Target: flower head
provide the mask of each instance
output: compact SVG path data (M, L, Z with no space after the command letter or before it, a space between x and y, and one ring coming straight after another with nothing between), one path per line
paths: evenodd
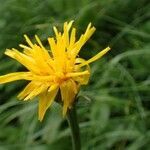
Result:
M35 37L37 44L33 44L30 40L26 35L24 36L28 45L28 46L20 44L20 47L23 48L23 52L20 52L14 48L10 50L8 48L5 53L5 54L21 63L28 71L24 72L19 72L11 73L6 75L0 76L0 84L9 82L17 80L28 80L29 82L25 88L18 96L19 99L28 100L32 99L37 96L39 97L39 120L42 120L45 114L47 109L51 106L59 90L60 90L63 107L63 115L65 115L67 111L72 105L75 99L75 97L78 92L81 85L87 84L89 79L90 73L89 63L93 62L101 57L111 49L108 47L100 52L89 60L84 60L78 56L79 52L82 47L87 41L95 31L95 27L92 27L90 22L84 34L83 33L77 41L76 36L76 28L71 28L73 21L68 22L65 22L63 28L63 33L59 32L56 27L53 27L55 34L55 38L51 37L48 38L49 45L51 50L47 50L43 45L37 35Z

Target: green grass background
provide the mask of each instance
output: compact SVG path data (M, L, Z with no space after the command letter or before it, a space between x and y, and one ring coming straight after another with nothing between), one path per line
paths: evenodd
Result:
M74 24L78 31L78 36L84 31L88 23L92 22L97 29L95 33L81 51L80 55L86 59L90 58L108 45L112 48L111 52L101 59L91 65L92 74L89 85L81 88L80 96L78 104L78 118L80 125L82 144L82 150L150 150L150 57L150 4L149 0L0 0L0 75L16 71L20 71L24 69L20 64L4 55L5 48L19 48L18 45L25 42L22 34L27 34L34 40L35 33L41 38L45 45L47 45L47 37L53 35L52 26L57 25L60 29L64 21L76 20ZM70 130L66 121L61 114L61 107L55 104L49 109L43 122L41 124L37 119L37 98L33 101L27 102L18 101L16 96L27 82L21 81L0 85L0 150L71 150Z

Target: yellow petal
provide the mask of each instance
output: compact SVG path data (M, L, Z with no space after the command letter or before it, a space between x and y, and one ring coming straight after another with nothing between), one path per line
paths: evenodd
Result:
M53 75L33 75L34 80L44 82L48 82L46 81L51 82L53 81L55 76Z
M82 67L86 65L95 61L100 58L107 53L110 49L110 47L109 47L105 48L105 49L101 51L96 55L90 59L78 65L78 68Z
M20 99L24 99L24 98L28 96L26 95L29 95L32 91L36 89L40 86L41 86L41 83L35 81L31 81L24 89L17 97Z
M70 46L69 45L69 31L73 23L73 21L68 22L70 23L65 22L64 25L64 32L62 38L63 36L63 40L66 47Z
M92 35L95 31L97 29L95 27L91 27L91 23L90 22L84 34L81 35L79 40L75 43L74 49L72 51L73 56L76 57L77 55L80 51L80 50L82 47Z
M33 99L35 97L46 90L47 90L48 86L48 85L40 83L35 89L31 89L33 90L26 96L24 100L26 101L29 100Z
M89 75L90 74L89 71L85 70L87 71L79 72L69 73L65 76L68 77L75 77L80 76Z
M68 24L67 27L68 32L69 31L74 21L75 20L71 20Z
M70 51L72 47L75 42L76 38L76 29L74 27L71 32L70 39L70 44L69 42L70 46L69 44L69 49Z
M73 77L73 80L76 81L79 85L80 87L80 85L84 85L88 84L90 76L90 74L83 74L85 75Z
M51 60L51 59L48 53L45 52L48 52L44 49L43 49L37 45L35 43L34 47L34 51L32 52L34 60L35 60L36 66L38 66L38 70L41 72L39 73L48 74L52 73L52 70L49 66L47 62L47 60Z
M54 91L54 90L58 88L58 84L53 84L53 86L52 84L48 90L48 92Z
M41 48L45 49L45 48L42 43L38 36L36 35L35 34L35 38L38 43L39 44Z
M45 114L47 110L51 105L55 98L59 88L58 87L57 85L52 85L50 90L48 91L46 91L40 94L39 97L40 97L39 102L39 120L42 121Z
M28 43L30 47L33 47L34 46L30 39L29 39L27 35L24 35L25 38L27 43Z
M72 80L71 79L65 82L60 85L61 95L63 103L63 116L65 116L69 107L71 107L72 104L74 100L77 93L77 87L76 83Z
M33 50L31 48L25 45L21 44L19 44L20 47L28 50Z
M8 73L10 74L0 76L0 84L1 84L14 81L19 80L32 80L33 78L32 77L32 73L28 72L17 72L15 73Z
M78 68L78 64L86 63L86 60L81 58L76 58L75 61L76 66L75 64L75 70L76 70L80 69ZM86 64L86 69L84 70L88 70L90 73L90 68L89 64Z
M23 53L28 56L31 57L32 57L32 52L33 50L29 47L25 45L21 44L19 46L24 49Z
M8 48L5 52L6 55L16 60L26 67L27 69L38 74L39 74L39 71L36 65L35 64L35 60L32 58L22 53L15 49L9 50Z
M84 43L83 44L90 38L95 31L97 29L95 27L91 27L92 24L90 22L84 34Z
M40 46L40 48L38 48L38 50L42 56L44 61L49 60L47 59L51 59L51 58L48 52L48 51L43 45L40 39L36 34L35 37L37 41ZM38 53L36 48L38 47L36 45L34 46L36 50L36 53Z
M59 35L59 33L56 27L54 25L53 29L56 37L57 39Z
M50 47L52 53L54 58L57 57L57 50L56 52L57 48L56 50L56 44L54 38L48 38L48 40Z
M90 75L90 67L87 63L86 66L87 67L81 68L77 68L78 64L84 63L87 61L81 58L76 58L75 61L75 65L76 63L75 68L76 72L69 73L65 76L70 77L72 77L74 81L78 82L79 86L82 85L86 85L88 83ZM86 71L83 71L84 70Z

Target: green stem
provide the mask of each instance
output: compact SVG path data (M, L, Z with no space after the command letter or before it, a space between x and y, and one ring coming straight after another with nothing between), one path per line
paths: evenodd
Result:
M72 142L73 150L81 150L81 145L80 136L79 127L77 119L76 109L75 105L70 109L68 110L67 117L68 122L71 129Z

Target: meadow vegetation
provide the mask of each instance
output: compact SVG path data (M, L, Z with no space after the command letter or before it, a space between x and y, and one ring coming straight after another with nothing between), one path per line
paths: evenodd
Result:
M88 86L83 86L79 94L79 100L77 105L78 109L78 118L81 132L82 146L82 150L149 150L150 144L150 53L150 4L148 0L58 0L0 0L0 75L17 71L22 71L25 69L20 64L4 55L5 48L15 48L19 49L18 45L25 42L23 35L26 34L34 41L34 35L37 34L41 39L46 47L48 45L47 38L54 35L52 28L54 24L60 29L65 21L74 20L74 26L79 30L78 37L84 30L90 21L95 26L97 30L81 51L80 55L86 59L90 58L109 45L112 50L100 60L91 65L92 74ZM45 118L41 124L38 120L37 109L37 98L33 101L27 102L19 101L16 96L23 88L28 83L24 81L19 81L11 83L0 85L0 150L46 150L50 149L61 150L71 150L70 130L66 120L62 116L61 108L58 104L54 104L47 113Z

